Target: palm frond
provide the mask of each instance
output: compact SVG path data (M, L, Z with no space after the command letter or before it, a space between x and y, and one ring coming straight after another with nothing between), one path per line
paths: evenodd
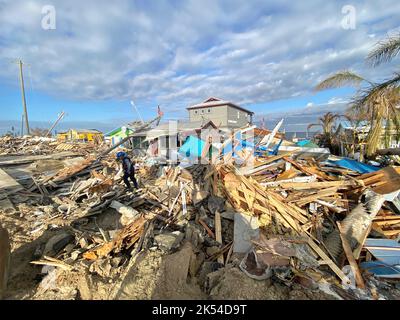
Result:
M375 47L368 55L366 59L367 63L371 64L372 66L376 66L384 62L387 62L391 60L395 57L400 53L400 33L395 35L389 36L385 39L377 43Z
M323 81L318 84L314 89L315 91L319 91L331 88L335 88L344 86L345 85L353 85L358 86L361 82L366 81L365 79L358 75L350 71L346 70L342 71L340 71L333 75L327 78Z
M354 110L358 110L367 108L373 105L379 97L386 95L389 96L393 96L394 92L398 92L399 87L400 83L400 73L395 73L393 77L379 84L370 85L367 89L363 90L360 94L351 101L351 106Z

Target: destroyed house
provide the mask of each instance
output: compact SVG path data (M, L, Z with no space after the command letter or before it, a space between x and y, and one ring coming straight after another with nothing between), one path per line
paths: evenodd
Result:
M127 141L126 146L127 147L134 150L139 149L145 149L148 147L148 143L145 141L146 137L147 131L142 131L135 133L135 129L129 126L130 125L126 125L117 128L105 134L105 140L112 146L120 143L121 141L131 135L131 138Z
M339 142L341 155L346 156L352 156L355 152L359 152L364 153L366 148L366 143L368 134L370 130L370 126L364 125L356 127L346 126L340 124L337 131L340 136ZM378 149L391 148L396 148L400 147L400 136L398 132L395 128L388 129L383 126L380 136L378 144Z
M195 136L200 137L203 130L211 129L218 130L216 125L211 121L182 122L170 121L170 122L161 124L147 132L146 141L150 142L150 146L149 153L153 156L162 156L168 159L170 158L172 154L177 154L178 150L183 144L189 136Z
M69 141L82 142L98 142L103 141L103 133L98 130L94 129L69 129L68 131L64 132L59 132L57 135L57 140L65 142Z
M189 113L189 121L193 122L209 120L213 122L218 128L225 129L231 129L243 127L249 124L252 124L254 112L248 110L232 102L213 97L210 97L202 103L190 106L187 109Z

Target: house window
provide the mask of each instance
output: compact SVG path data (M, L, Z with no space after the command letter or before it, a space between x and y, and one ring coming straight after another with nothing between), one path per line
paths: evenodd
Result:
M204 114L204 109L203 110L202 108L201 113Z
M199 112L196 110L193 112L196 114Z
M208 109L208 113L212 112L211 111L211 109Z

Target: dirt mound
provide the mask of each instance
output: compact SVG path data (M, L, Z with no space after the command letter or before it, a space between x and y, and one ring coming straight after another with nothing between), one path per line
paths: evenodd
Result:
M204 299L208 297L202 291L197 282L197 278L189 276L191 265L191 259L195 259L192 247L189 243L185 243L180 251L169 255L163 255L160 251L152 252L145 252L141 257L137 259L136 263L127 274L120 288L115 297L117 299L134 299Z

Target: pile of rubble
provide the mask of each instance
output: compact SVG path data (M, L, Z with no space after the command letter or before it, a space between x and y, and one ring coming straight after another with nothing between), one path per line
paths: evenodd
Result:
M50 154L56 151L66 151L70 150L83 152L84 151L92 152L97 145L90 143L68 142L62 143L53 138L41 137L33 137L29 136L19 137L5 136L0 138L0 155L26 155L30 154L35 155L43 155Z
M12 299L152 299L156 298L213 299L394 299L400 297L397 280L400 272L395 266L392 275L385 274L390 263L382 258L381 250L399 252L400 216L398 200L400 169L391 167L365 174L324 161L298 157L296 151L254 157L243 151L221 161L181 166L146 165L146 161L138 162L137 174L140 190L126 191L113 152L100 158L94 150L88 154L76 153L67 155L68 165L32 172L29 179L19 179L11 190L14 168L24 162L0 164L11 183L3 187L0 202L0 222L10 232L12 254L9 283L5 298ZM3 139L0 150L11 148L9 140ZM379 265L387 269L379 273Z

